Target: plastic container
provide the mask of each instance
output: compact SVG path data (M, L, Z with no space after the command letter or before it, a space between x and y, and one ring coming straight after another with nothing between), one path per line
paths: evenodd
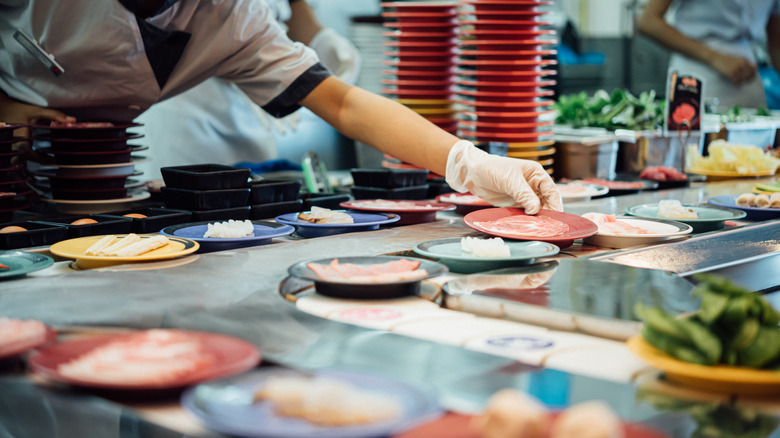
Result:
M12 249L51 245L51 244L67 239L67 226L59 224L50 224L31 221L23 221L19 222L12 222L0 224L0 228L11 226L19 226L28 230L9 233L0 233L0 248L5 249Z
M356 199L377 199L400 200L418 200L425 199L429 188L428 184L418 186L399 188L382 188L355 186L351 189L352 196Z
M426 169L352 169L351 172L355 186L386 188L396 188L418 186L425 184L429 171Z
M238 207L214 210L196 211L192 211L192 221L196 222L199 221L224 221L232 219L238 221L242 221L250 218L251 211L250 206Z
M293 201L299 198L299 194L302 183L301 180L284 181L280 180L261 180L263 181L250 182L249 186L251 190L250 203L254 205L263 204ZM274 217L275 215L269 216Z
M201 164L197 165L164 167L159 170L167 187L197 190L213 190L242 188L247 187L247 183L250 176L249 169L216 164Z
M225 189L219 190L196 190L167 187L161 187L162 193L166 207L173 209L180 209L194 211L223 209L246 206L250 193L250 188Z
M37 220L32 222L49 225L64 226L67 228L67 238L73 238L96 235L111 234L124 234L131 233L133 222L131 218L122 218L97 214L86 214L82 215L77 215L45 219ZM93 223L81 225L75 225L71 223L84 218L96 220L98 223Z
M553 159L553 174L556 179L563 178L575 179L594 178L610 179L615 178L618 152L618 140L614 137L608 136L597 138L560 136L556 135L555 152Z
M251 206L250 219L255 220L273 218L280 215L296 212L300 212L303 204L303 200L297 199L296 200L281 202L253 205Z
M340 209L340 203L347 201L351 198L346 194L305 194L302 198L302 205L300 211L310 211L312 206L331 209Z
M190 222L192 215L191 211L162 208L151 207L153 208L144 208L105 213L102 215L127 218L126 214L139 214L147 217L130 217L133 223L132 230L136 233L153 233L159 231L167 226Z

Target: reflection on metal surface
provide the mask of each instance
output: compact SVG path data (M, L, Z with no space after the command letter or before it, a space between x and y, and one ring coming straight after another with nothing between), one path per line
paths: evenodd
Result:
M314 282L300 277L293 276L289 276L282 281L279 285L278 291L281 296L287 301L294 304L301 297L316 293L314 286ZM437 301L441 294L441 287L434 282L425 280L420 283L420 288L417 295L429 301Z
M557 262L550 262L531 267L511 268L473 275L450 281L444 287L444 306L451 309L538 325L558 330L581 331L599 336L623 340L638 332L640 325L633 311L637 302L663 307L674 314L696 309L696 303L690 296L693 285L682 278L665 271L642 269L595 261L563 259Z
M683 277L688 277L700 272L711 272L720 274L753 291L772 290L780 288L780 278L776 274L780 259L780 221L771 221L720 232L711 233L686 240L655 247L593 257L593 260L599 260L637 267L667 270L678 274Z

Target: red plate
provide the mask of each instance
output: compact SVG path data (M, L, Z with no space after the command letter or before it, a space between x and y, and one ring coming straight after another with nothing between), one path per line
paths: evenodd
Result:
M481 8L465 8L457 13L461 16L470 16L484 17L493 16L499 18L491 18L496 19L504 18L511 15L514 16L523 16L524 18L531 17L537 18L548 13L547 11L540 11L529 8L524 8L514 9L510 7L495 7L491 9Z
M541 127L552 126L555 121L517 123L502 123L478 121L459 121L460 126L464 127L467 129L474 130L478 128L481 128L489 130L497 129L501 130L510 129L519 130L516 132L524 132L521 130L536 130Z
M398 214L402 218L395 224L400 225L423 223L431 222L436 220L436 212L454 210L455 206L451 204L414 200L357 200L343 202L339 204L341 207L361 211L378 211ZM379 201L387 205L374 205ZM410 205L419 206L424 208L414 208ZM430 206L430 208L425 208L426 206Z
M511 132L507 133L495 132L491 130L483 131L472 131L464 129L461 129L462 135L478 139L482 141L520 142L525 142L535 140L542 140L548 138L553 135L553 131L543 132L535 132L529 133Z
M441 31L441 28L452 28L458 25L457 20L451 19L448 21L415 21L413 22L409 21L385 22L383 25L390 28L409 29L432 28L438 28L434 31Z
M556 50L543 50L540 44L535 46L530 46L522 50L492 50L472 49L466 48L459 51L460 59L473 60L484 60L488 61L495 60L521 60L538 59L538 57L558 54Z
M526 81L508 81L504 82L499 85L496 82L478 79L466 78L456 78L456 84L468 87L475 87L479 90L481 90L483 86L488 88L486 91L500 91L503 89L510 92L519 92L534 91L539 87L550 86L555 85L556 81L554 80ZM507 89L507 87L514 87L518 89Z
M454 65L456 52L455 48L445 50L435 51L405 50L384 52L383 55L402 61L425 62L432 66L444 62Z
M386 37L402 39L407 38L422 38L426 39L433 38L439 38L448 39L456 37L458 33L457 29L450 31L428 32L414 32L390 31L382 32L382 35Z
M386 95L399 99L454 99L454 95L451 90L409 90L387 89L382 89L381 92Z
M178 388L209 380L241 373L254 367L260 362L260 352L255 346L243 340L230 336L213 333L189 331L183 331L199 339L202 344L203 351L215 356L215 361L208 368L162 382L147 384L113 384L96 381L72 379L61 374L57 369L60 365L71 361L93 349L137 333L110 335L64 342L38 352L31 357L29 362L33 371L51 380L79 386L120 390L145 390Z
M453 76L454 72L452 68L441 69L437 70L417 70L401 68L394 70L382 70L381 72L386 75L397 77L400 79L421 78L435 77L441 79L442 77ZM454 83L454 78L451 82Z
M402 12L381 12L382 17L399 19L399 21L404 20L422 19L424 21L429 21L452 20L456 15L455 7L449 10L426 11Z
M440 77L438 80L404 80L382 79L380 83L388 85L393 85L397 87L414 87L418 86L431 87L449 87L455 83L453 81L448 79L443 80L442 81Z
M403 2L398 1L396 2L383 2L379 5L388 10L398 9L406 12L410 11L419 12L438 12L444 10L449 10L456 11L457 5L453 2L447 2L437 3L427 1L423 2L405 1Z
M529 39L528 40L494 39L488 40L482 39L459 40L460 47L465 50L469 50L480 49L488 51L495 50L536 50L540 45L557 44L557 40L551 40Z
M426 50L430 50L437 51L456 46L457 41L453 39L449 40L437 41L384 41L382 46L389 47L396 47L402 50L407 48Z
M466 106L474 107L486 110L503 111L510 110L513 108L532 108L552 105L555 102L548 100L544 101L516 102L506 102L508 101L500 102L486 101L466 100L458 100L457 103Z
M3 359L15 356L36 348L46 346L56 341L57 335L53 329L45 325L44 330L44 334L42 338L27 340L23 342L9 343L4 344L0 342L0 359Z
M475 29L461 29L459 33L467 37L465 39L479 37L480 39L491 40L523 38L528 39L535 38L541 35L550 35L555 34L555 30L497 30Z
M503 8L513 8L522 9L533 8L540 5L550 5L554 3L551 1L521 0L463 0L462 4L472 5L476 8L489 9L498 7Z
M598 231L598 227L595 223L580 216L556 211L541 209L537 216L543 216L563 222L569 226L569 231L552 237L541 237L531 234L517 234L506 232L498 232L490 231L476 223L482 222L493 221L507 217L514 216L526 216L525 212L519 208L493 208L472 212L464 217L464 222L467 226L490 235L512 239L523 240L535 240L547 242L555 244L562 248L566 248L572 244L574 239L584 238L593 235Z

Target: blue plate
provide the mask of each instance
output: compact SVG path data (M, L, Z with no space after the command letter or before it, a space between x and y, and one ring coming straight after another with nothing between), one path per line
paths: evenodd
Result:
M0 280L10 279L20 277L32 272L44 269L54 264L52 258L42 254L17 251L0 251L0 263L9 267L11 269L0 269Z
M309 438L349 438L390 436L441 416L441 410L437 404L434 394L420 386L369 373L332 370L318 370L304 375L330 378L395 399L403 409L397 417L379 422L348 426L324 426L311 423L303 419L275 415L273 404L264 401L254 402L254 394L273 376L301 376L305 374L294 370L270 367L228 379L204 383L188 390L182 395L182 405L200 419L207 427L222 433L244 437Z
M692 233L697 233L711 231L725 228L725 221L730 220L739 220L746 216L746 212L736 209L704 204L682 204L683 207L692 209L697 215L698 219L682 219L662 217L658 215L658 203L644 204L631 206L626 208L625 213L632 216L654 219L659 219L672 220L690 225L693 229Z
M445 265L453 272L468 273L482 272L507 267L532 264L536 258L554 256L560 251L559 247L550 243L534 241L504 241L510 248L510 257L477 257L463 252L461 248L461 238L445 238L424 242L417 245L413 249L415 253L428 257L435 258L441 263Z
M740 206L736 205L736 200L740 195L724 195L709 198L707 203L714 205L724 207L732 208L744 211L748 220L761 221L775 219L780 217L780 208L764 208L744 206Z
M298 213L291 213L278 216L274 219L280 223L295 226L297 230L297 234L302 237L319 237L351 232L374 230L378 229L380 225L398 222L401 218L398 214L390 213L363 213L351 211L337 210L333 210L348 213L353 219L355 223L349 224L325 224L313 223L298 219Z
M202 221L175 225L167 227L161 230L160 233L167 236L179 237L189 239L197 242L201 245L199 252L204 252L234 249L246 247L263 245L271 243L271 239L291 234L295 230L292 226L266 221L252 221L254 228L254 236L250 236L241 238L204 238L203 236L207 230L207 224L220 221Z

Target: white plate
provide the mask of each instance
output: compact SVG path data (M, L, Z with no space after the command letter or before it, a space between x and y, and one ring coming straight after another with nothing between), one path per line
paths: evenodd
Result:
M685 223L669 220L643 218L639 218L628 216L617 216L618 219L627 223L630 225L642 228L652 232L652 234L623 234L619 235L600 231L593 235L584 239L584 242L591 245L610 248L625 248L634 246L645 245L678 239L692 232L692 227Z
M561 193L562 202L576 202L589 200L593 197L606 195L609 191L607 187L591 184L569 183L557 183L556 186ZM583 186L586 190L576 193L565 193L565 189L572 186Z

